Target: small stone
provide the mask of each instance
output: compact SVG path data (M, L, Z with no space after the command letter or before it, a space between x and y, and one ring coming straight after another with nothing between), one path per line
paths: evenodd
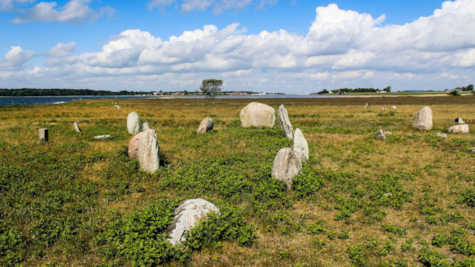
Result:
M461 124L461 125L465 124L465 123L462 118L456 118L455 121L457 124Z
M149 124L148 122L144 122L142 126L142 130L144 131L150 129Z
M260 103L256 102L252 102L242 109L240 113L240 118L242 127L252 127L250 126L259 127L274 127L275 123L275 110L271 107L265 104Z
M152 173L159 170L159 148L155 131L154 129L150 129L143 132L143 135L139 139L139 145L137 153L139 162L141 169L146 171Z
M143 136L144 132L140 132L131 139L128 146L128 155L131 160L133 159L137 159L138 157L138 150L140 142L140 138Z
M293 183L293 177L302 171L302 162L294 152L289 148L282 148L277 154L274 160L273 168L271 174L273 178L284 181L289 189L290 189Z
M381 128L377 133L377 139L380 140L384 140L382 141L386 140L386 138L385 134Z
M197 133L206 133L212 130L213 130L214 126L214 122L212 118L208 117L205 117L200 124L199 129L198 127Z
M49 141L49 137L48 130L47 128L42 128L40 129L39 130L39 141L43 142L47 142Z
M203 219L206 219L209 212L214 212L219 214L219 209L212 203L203 199L188 199L180 204L175 210L175 215L174 219L172 223L165 232L171 237L167 240L173 245L177 245L185 241L184 234L189 231L195 226L197 222Z
M129 114L127 120L127 127L129 134L135 135L141 131L141 122L138 114L134 111L130 113Z
M421 130L431 130L433 126L432 113L432 111L430 107L424 107L416 113L411 123L411 127Z
M392 135L392 133L388 131L384 132L385 135Z
M460 133L469 133L469 125L467 124L463 124L465 125L458 125L452 126L447 129L449 131L447 132Z
M81 133L81 130L77 122L74 122L73 125L74 128L77 133Z
M95 136L92 138L97 139L106 139L111 137L111 135L97 135L99 136Z
M298 127L295 131L294 135L293 150L296 155L300 160L301 161L306 163L309 158L309 149L308 144L302 132Z
M446 133L437 133L436 135L437 137L446 138L448 137Z
M289 139L293 139L293 128L290 122L287 109L283 106L285 105L280 105L278 111L278 124L282 130L285 136Z
M392 106L392 109L395 110L396 110L396 106Z

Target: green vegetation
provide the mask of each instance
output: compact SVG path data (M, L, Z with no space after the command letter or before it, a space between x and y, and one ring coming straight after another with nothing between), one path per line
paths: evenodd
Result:
M125 95L146 94L150 94L150 92L127 91L125 90L116 92L104 90L79 89L47 89L25 88L20 89L0 89L0 96L76 96L74 95L80 96L99 95L97 96L120 95Z
M312 151L302 173L295 177L292 189L287 191L285 184L270 177L274 157L282 147L292 147L292 141L285 138L279 129L241 128L238 113L249 101L241 99L229 100L216 99L214 105L195 99L171 100L147 99L118 100L119 116L108 100L77 101L61 105L0 107L0 266L60 266L64 265L109 266L449 266L473 266L475 253L474 225L475 217L475 173L473 167L475 140L473 134L461 135L450 134L447 140L434 136L453 124L454 117L461 117L467 122L475 121L474 97L467 96L456 98L423 98L275 99L257 100L277 108L281 103L287 107L293 127L302 129ZM126 116L134 110L157 131L160 148L161 170L153 175L140 171L138 162L127 157L127 145L131 137L126 131ZM204 198L220 208L220 213L211 214L186 235L186 242L174 248L167 241L166 229L173 219L176 205L189 198ZM414 131L408 126L415 112L429 104L434 112L434 131ZM197 136L196 129L204 116L211 116L215 122L214 132ZM44 127L50 130L50 143L37 142L37 129ZM375 134L379 128L393 132L385 141L376 140ZM99 134L111 134L114 138L99 141L92 138ZM397 111L381 112L381 106L397 105ZM83 132L77 135L71 124L78 121ZM362 108L365 102L370 103L367 109Z

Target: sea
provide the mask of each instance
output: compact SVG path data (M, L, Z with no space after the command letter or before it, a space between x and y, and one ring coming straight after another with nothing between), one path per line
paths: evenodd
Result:
M147 98L156 99L160 98L165 99L197 99L204 98L204 96L186 96L184 97L168 96L159 97L155 96L32 96L30 97L0 97L0 106L17 105L33 105L56 104L61 104L66 103L72 101L94 99L128 99ZM217 96L216 99L252 99L275 98L322 98L345 97L354 97L356 96L336 95L246 95L242 96Z

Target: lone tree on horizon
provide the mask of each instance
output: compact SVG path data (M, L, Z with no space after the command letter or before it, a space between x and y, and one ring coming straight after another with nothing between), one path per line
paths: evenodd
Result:
M200 87L201 91L202 91L209 103L214 103L214 99L219 92L221 92L221 88L219 87L223 85L223 80L213 79L202 80L202 84Z

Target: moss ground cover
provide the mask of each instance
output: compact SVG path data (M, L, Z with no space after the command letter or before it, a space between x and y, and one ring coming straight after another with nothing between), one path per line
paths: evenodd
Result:
M121 107L118 117L112 104L106 100L77 101L61 105L0 107L0 265L48 266L182 266L474 266L475 185L475 135L450 135L448 140L434 136L453 124L455 117L461 117L469 124L475 123L475 98L466 96L458 98L420 98L276 99L257 100L277 108L281 103L287 107L293 128L301 128L310 146L310 158L302 174L294 178L293 190L287 191L283 183L270 177L274 157L281 147L292 147L292 141L285 138L278 127L272 129L240 128L239 112L250 100L217 100L214 106L197 99L153 100L116 100ZM127 144L131 137L126 130L126 115L134 110L157 131L162 168L158 173L148 174L139 170L138 162L127 158ZM182 246L175 248L167 243L164 231L173 218L173 210L183 199L204 197L222 209L195 228ZM414 113L429 104L434 112L434 130L426 132L414 131L409 126ZM207 115L215 120L215 130L205 135L195 134L200 122ZM37 142L37 130L44 127L50 130L50 143ZM380 128L393 133L385 142L376 140L375 133ZM113 138L99 141L91 137L109 133ZM75 120L84 132L78 135L71 126ZM398 106L396 111L383 111L382 107Z

